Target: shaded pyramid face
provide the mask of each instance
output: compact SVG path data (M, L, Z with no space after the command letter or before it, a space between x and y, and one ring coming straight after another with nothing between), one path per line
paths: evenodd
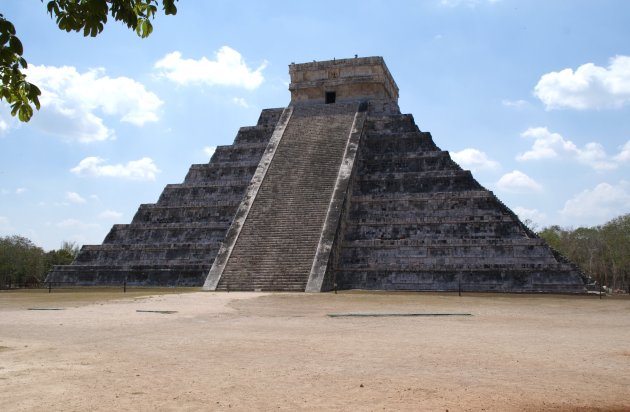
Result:
M47 281L65 284L90 285L121 285L126 280L129 285L166 286L199 286L203 283L229 227L235 212L266 148L282 109L262 110L257 126L240 128L232 146L218 146L209 164L192 164L183 183L167 185L155 204L141 204L130 224L113 226L102 245L87 245L83 247L72 265L54 267L47 277Z
M435 145L429 133L419 131L411 115L401 115L397 105L398 89L382 59L376 57L290 65L292 102L287 108L264 110L256 127L241 128L232 146L219 147L208 165L193 165L182 184L168 185L155 205L141 205L131 224L114 226L101 246L84 246L73 265L55 267L46 280L90 285L123 283L145 285L204 285L205 290L255 290L324 291L333 289L440 290L583 293L585 277L519 221L515 214Z

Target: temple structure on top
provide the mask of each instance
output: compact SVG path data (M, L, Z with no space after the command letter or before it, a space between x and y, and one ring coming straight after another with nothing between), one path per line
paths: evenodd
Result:
M382 57L369 57L363 58L346 59L290 65L289 70L291 81L289 88L291 92L291 104L311 103L315 104L357 101L398 101L398 88Z
M527 228L508 207L451 159L448 152L436 146L429 132L420 131L411 115L401 113L398 106L398 87L381 57L367 57L289 65L291 101L286 108L263 110L256 126L241 128L232 145L218 147L208 164L192 165L183 183L167 185L156 204L142 204L130 224L114 226L101 245L83 247L72 265L54 267L46 281L93 285L127 284L164 286L197 285L207 290L267 290L319 292L334 289L441 290L584 293L587 277Z

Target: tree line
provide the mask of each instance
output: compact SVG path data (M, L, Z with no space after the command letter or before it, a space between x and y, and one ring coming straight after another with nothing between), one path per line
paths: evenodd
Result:
M577 264L585 273L589 275L601 285L616 290L624 290L630 292L630 213L616 218L602 225L593 227L563 228L557 225L546 227L537 234L551 246L570 260Z
M0 289L9 289L13 287L35 287L44 282L47 273L53 265L63 265L70 264L78 254L79 248L76 243L64 241L59 249L46 252L40 247L36 246L31 240L21 236L12 236L0 237Z

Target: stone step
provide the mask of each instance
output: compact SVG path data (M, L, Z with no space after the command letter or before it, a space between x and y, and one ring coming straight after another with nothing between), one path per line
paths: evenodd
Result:
M353 201L350 210L351 220L368 219L366 220L385 218L392 220L402 219L413 216L458 216L469 216L471 221L484 220L486 216L501 216L510 214L497 207L497 204L492 197L463 199L437 198L433 201L427 199L407 200L397 200L395 197L391 199L381 199L381 201Z
M59 266L54 266L48 275L46 281L58 286L74 285L79 286L106 285L121 287L126 280L127 286L197 286L202 283L210 267L208 264L170 264L123 265L119 264L111 265L90 265L78 264Z
M392 154L415 153L439 151L441 150L432 140L430 133L415 133L393 134L372 133L367 132L363 143L362 152L369 156L371 154Z
M229 145L217 146L211 159L210 163L241 162L246 162L256 158L260 158L267 146L267 142L263 141L262 142L250 143L245 143L238 145Z
M392 155L384 156L374 156L369 159L365 159L358 167L357 173L360 177L367 174L400 173L408 173L410 172L427 174L442 172L445 170L456 170L460 169L458 165L450 159L448 152L437 151L433 152L414 153L406 156L396 156Z
M428 172L424 173L372 173L359 176L355 185L353 193L360 195L371 194L402 193L429 193L463 191L477 190L482 189L482 186L472 178L469 171L447 171L449 172L437 173Z
M507 238L522 238L526 236L520 227L511 221L506 221L492 224L478 222L474 224L468 222L452 223L438 223L418 225L405 225L397 226L384 224L371 226L367 225L348 226L345 232L344 241L364 240L375 239L387 240L406 239L444 239L449 237L464 238L490 238L494 239Z
M503 222L514 222L513 217L508 215L489 215L485 214L471 215L459 214L429 213L422 215L411 217L408 215L398 217L385 213L381 216L372 216L369 218L362 216L352 216L346 220L346 225L350 228L359 227L373 227L378 226L405 227L423 225L458 224L462 223L469 224L493 224Z
M476 246L480 245L484 246L503 247L525 247L546 246L546 243L541 238L517 238L495 239L472 239L450 238L444 238L442 239L404 239L388 240L374 239L364 240L344 241L343 246L349 248L390 248L394 249L405 248L434 247L459 247Z
M397 132L415 132L419 130L415 124L413 116L409 114L404 114L402 115L370 116L366 122L366 130L369 132L373 131L390 133Z
M344 105L330 105L296 106L252 205L218 284L219 289L225 289L227 285L237 285L248 290L255 288L267 289L288 288L285 277L290 275L290 279L299 279L302 292L306 286L332 194L358 105L354 104Z
M228 225L231 223L237 205L233 204L229 206L219 206L211 207L198 205L188 206L184 205L164 206L152 204L153 205L141 205L132 220L132 224L147 224L152 225L166 223L190 223L207 221L220 223Z
M103 243L112 244L124 244L139 243L143 244L162 243L168 243L207 242L209 238L213 240L222 239L225 235L227 228L216 225L209 226L189 227L182 226L176 227L146 227L131 225L115 225L106 237Z
M454 246L432 247L400 248L396 249L388 248L343 247L339 255L342 262L348 263L359 262L366 262L370 264L374 262L385 262L389 259L399 262L410 262L425 263L434 258L448 258L449 262L465 262L474 259L478 260L483 259L484 263L491 263L491 259L498 259L502 261L521 262L531 262L534 257L537 263L555 263L557 259L550 255L544 246L540 246L531 248L527 247L495 246L485 245L473 246Z
M491 291L504 292L539 292L543 290L550 292L559 291L566 293L583 293L583 286L575 282L575 276L568 270L531 270L507 269L500 270L492 269L476 269L472 271L458 269L421 271L415 269L407 270L387 269L381 270L337 271L335 279L340 289L351 287L369 289L377 288L383 289L427 291L444 291L485 292Z
M435 200L438 201L466 201L470 199L494 199L493 193L486 190L472 190L468 191L447 192L427 193L402 193L380 194L357 194L352 196L352 205L360 203L375 203L379 204L384 203L402 203L406 202L429 201Z
M400 181L404 180L411 181L434 180L442 179L465 178L473 181L470 171L464 170L459 168L435 170L406 171L392 172L379 172L369 168L365 168L364 172L356 174L359 182L375 182Z
M245 162L238 162L243 164L239 165L231 165L227 162L221 165L201 164L192 165L184 180L185 183L202 182L213 180L220 180L225 178L232 179L251 179L257 167L258 162L247 162L248 164L244 164Z
M179 263L194 264L202 264L207 265L209 260L213 259L217 252L219 247L220 241L213 244L206 244L206 248L196 247L174 247L164 248L149 246L142 248L122 248L118 249L104 248L99 248L87 249L83 248L75 260L75 264L88 263L103 265L111 265L124 260L126 265L150 264L157 262L162 262L165 264L175 264Z
M211 185L205 186L169 185L162 193L157 204L172 204L200 201L198 202L213 201L218 201L222 199L227 199L231 198L238 199L242 198L244 192L247 186L246 185L238 186L223 186Z
M422 262L418 261L414 261L404 262L400 261L392 262L369 262L354 263L344 262L341 270L345 272L383 272L387 271L394 272L415 272L419 273L424 272L430 273L493 271L512 271L516 270L528 272L543 271L569 272L573 270L568 264L557 263L528 263L523 260L512 260L508 259L502 260L490 261L486 263L474 262L470 262L470 260L449 258L449 261L445 261L431 260Z
M191 189L214 188L228 190L235 188L241 188L245 187L249 184L249 180L245 178L240 178L238 179L222 179L213 181L199 182L194 182L188 183L188 182L173 184L167 184L164 188L173 190L178 189Z

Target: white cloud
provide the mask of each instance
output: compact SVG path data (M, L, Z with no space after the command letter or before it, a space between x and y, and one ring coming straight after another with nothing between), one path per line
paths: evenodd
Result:
M60 228L72 228L85 230L86 229L90 229L99 228L101 225L94 223L85 223L79 220L73 218L69 218L64 220L57 223L56 226Z
M591 63L587 63L578 67L574 72L570 67L558 72L551 72L543 75L535 86L534 93L545 105L547 110L565 108L584 110L589 109L618 108L630 102L630 56L616 56L611 58L607 68L601 67Z
M236 97L235 96L232 100L233 103L244 108L249 108L249 104L247 102L244 98Z
M506 99L501 102L503 106L516 109L522 109L530 105L528 102L524 100L508 100Z
M502 0L440 0L439 4L443 6L450 7L466 6L472 8L474 8L479 5L485 3L490 3L490 4L498 2Z
M531 209L523 207L518 206L512 209L519 217L522 221L529 220L537 224L540 224L546 220L547 216L544 212L542 212L537 209Z
M143 84L126 77L109 78L103 68L91 69L84 73L79 73L76 68L69 66L58 67L30 65L27 71L28 79L39 86L42 91L41 100L42 108L32 119L32 124L49 133L60 136L65 139L86 142L102 141L115 138L115 131L106 126L102 115L118 117L120 121L131 123L138 126L159 120L157 112L163 103L155 94L146 90Z
M625 162L630 161L630 141L629 141L625 143L625 145L620 148L620 153L613 158L618 162Z
M65 198L69 201L73 203L79 204L86 203L86 199L82 197L82 196L75 192L66 192L66 194Z
M18 195L20 195L26 192L27 190L26 188L22 187L18 188L17 188L15 192Z
M0 104L0 136L7 132L11 127L13 121L9 115L11 111L11 107L3 101Z
M15 120L10 114L11 108L9 104L3 99L0 103L0 136L4 134L15 125Z
M106 220L113 219L120 219L123 215L122 213L108 209L99 214L98 217L100 219L108 219Z
M565 203L564 207L559 213L565 217L572 218L578 218L588 220L592 223L602 223L621 214L627 213L630 208L630 183L623 181L616 185L612 185L608 183L600 183L592 189L587 189L579 193Z
M216 150L216 146L207 146L203 148L204 153L209 157L212 157Z
M557 158L565 158L574 159L599 171L615 169L617 166L613 160L608 157L602 145L598 143L592 142L588 143L582 148L577 147L572 141L566 139L560 134L551 132L545 127L530 128L521 134L522 137L534 139L534 142L530 150L517 156L517 160L521 161L538 160Z
M210 86L227 86L240 87L250 90L258 88L264 80L262 72L267 65L266 61L254 70L247 66L243 58L239 52L227 46L223 46L215 53L216 60L208 60L205 56L198 60L190 59L183 59L181 53L177 51L168 54L163 58L155 63L154 67L158 72L158 77L164 77L174 82L182 85L195 84L204 84Z
M524 173L517 170L515 170L502 176L497 183L497 187L507 192L519 193L530 192L537 192L542 190L542 186Z
M103 176L125 178L136 180L154 180L157 173L161 172L154 163L152 159L147 157L138 160L130 161L125 164L115 164L111 165L105 164L106 160L98 157L88 157L80 161L78 165L70 170L73 173L80 176Z
M485 153L473 148L467 148L457 152L451 152L451 158L464 168L475 172L481 170L497 170L501 165L496 161L489 159Z

